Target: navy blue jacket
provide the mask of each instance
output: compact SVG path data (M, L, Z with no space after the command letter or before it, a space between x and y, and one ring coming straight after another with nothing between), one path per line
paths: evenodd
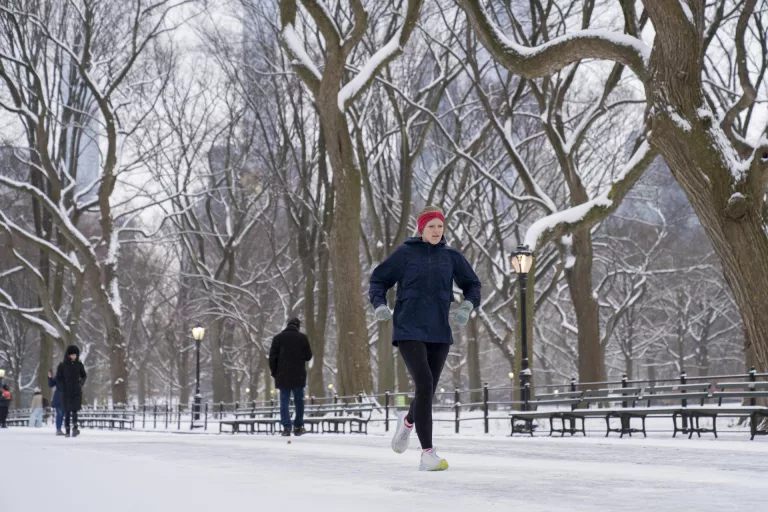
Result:
M444 237L437 246L424 241L419 237L410 237L389 257L375 268L370 279L369 299L374 308L387 304L386 292L397 283L396 300L393 319L393 345L402 340L453 344L452 332L449 323L449 311L453 296L452 290L454 281L463 292L465 300L469 300L475 308L479 307L481 284L479 279L464 256L457 250L448 246Z
M62 408L62 403L61 392L58 386L55 378L49 376L48 381L48 385L50 389L56 387L56 390L54 392L51 405L55 408Z

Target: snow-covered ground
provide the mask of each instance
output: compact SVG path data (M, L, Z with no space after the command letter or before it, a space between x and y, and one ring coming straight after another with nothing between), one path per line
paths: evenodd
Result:
M72 499L71 510L124 512L228 510L298 510L371 512L396 510L481 512L486 510L567 511L726 511L759 508L768 497L768 443L765 438L750 442L740 435L688 440L659 435L648 439L519 437L459 435L438 435L435 442L452 467L444 473L425 473L417 471L419 454L415 441L409 451L401 456L391 452L387 435L306 435L289 444L279 436L220 435L84 430L82 437L71 439L53 436L51 429L11 428L0 432L0 458L3 468L0 508L4 512L32 512L48 510Z

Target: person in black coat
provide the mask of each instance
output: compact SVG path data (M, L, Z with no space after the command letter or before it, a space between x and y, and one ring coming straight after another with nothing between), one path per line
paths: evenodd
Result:
M80 351L77 346L72 345L67 348L63 362L58 365L56 376L57 389L61 391L62 406L65 419L65 436L69 438L71 422L73 427L72 436L75 437L79 435L77 414L81 407L82 399L82 388L86 380L87 376L84 366L79 359Z
M48 388L55 388L54 394L53 394L51 406L55 409L56 415L56 436L64 436L62 429L64 418L63 414L61 392L51 370L48 373Z
M288 321L286 329L274 337L270 348L269 361L271 375L275 380L275 386L280 392L280 400L281 422L283 426L283 436L290 436L291 428L291 420L289 408L291 395L293 393L296 416L293 424L294 430L294 435L301 435L305 432L303 419L304 409L304 390L307 378L306 364L312 357L311 348L307 336L299 331L301 323L299 319L293 318Z

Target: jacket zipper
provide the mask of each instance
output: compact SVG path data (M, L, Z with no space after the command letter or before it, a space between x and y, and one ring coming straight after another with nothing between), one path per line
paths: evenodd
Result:
M432 292L431 280L432 270L431 247L433 246L428 241L428 294ZM431 322L428 322L428 338L427 342L431 340Z
M432 291L431 282L432 267L431 250L431 244L429 244L428 247L428 289L430 292Z

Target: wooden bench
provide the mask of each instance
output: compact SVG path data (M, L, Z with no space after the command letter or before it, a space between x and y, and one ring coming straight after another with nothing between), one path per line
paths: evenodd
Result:
M567 432L573 435L577 432L581 432L585 435L583 420L580 429L575 427L576 421L567 414L581 401L582 391L570 391L560 392L556 391L552 393L539 394L528 404L535 409L531 411L514 411L510 412L511 426L511 435L518 433L527 433L532 436L535 429L533 421L540 419L548 419L550 427L550 436L554 433L560 433L562 437ZM542 411L538 410L539 407L557 407L566 406L570 408L566 411L557 410ZM554 420L560 420L560 428L555 427ZM570 425L566 427L566 419Z
M305 405L304 414L304 427L311 433L345 433L349 424L349 433L362 433L367 434L367 426L376 404L370 403L338 403L336 404L313 404ZM223 426L229 426L232 434L240 432L240 427L245 425L247 433L268 433L273 434L281 429L280 411L279 405L246 408L235 411L233 419L221 420L219 424L219 432L223 433ZM291 414L295 409L291 405Z
M689 438L695 433L700 433L709 430L700 426L700 418L711 418L712 414L699 407L695 407L690 402L696 402L702 407L709 396L710 383L696 383L694 384L681 384L658 386L645 389L642 399L646 403L645 410L654 415L664 415L671 414L673 421L673 438L679 432L689 434ZM680 426L677 425L680 418Z
M703 404L681 410L680 414L685 418L689 419L690 424L688 428L689 438L695 433L700 437L702 433L712 433L717 439L717 416L750 417L750 426L751 440L758 435L768 435L768 428L760 428L760 424L764 419L768 419L768 407L755 405L757 398L768 398L768 382L728 382L713 384L714 391L710 395L710 399L717 399L717 404ZM698 424L701 417L712 419L712 428L703 428ZM736 400L737 403L723 403L724 400ZM750 405L743 405L744 400L750 400Z
M645 434L645 420L648 412L635 408L642 394L642 388L636 387L619 387L617 388L606 388L594 390L588 390L583 393L580 403L581 408L576 408L565 416L576 421L581 421L583 433L585 419L591 417L604 418L606 423L606 438L612 432L619 433L621 438L624 434L641 433ZM641 419L641 428L634 428L631 424L631 419ZM619 419L620 424L619 428L612 428L611 419Z
M722 398L755 399L768 397L768 382L715 384L721 391L710 394L711 383L679 384L646 388L634 387L608 388L581 392L573 391L538 395L530 404L537 410L531 411L514 411L510 414L512 425L511 435L518 433L533 433L535 420L546 419L550 421L550 435L581 432L586 436L584 424L586 418L604 418L606 422L606 437L612 432L618 432L622 438L625 434L641 433L646 436L646 419L650 416L665 416L673 418L673 438L680 432L690 435L711 432L716 435L716 419L718 415L750 416L752 426L752 438L757 435L768 435L768 428L759 429L760 420L768 417L768 408L757 406L723 406ZM548 406L569 406L571 410L542 410L538 408ZM702 427L700 421L703 417L713 419L713 428ZM707 405L706 401L714 398L720 399L717 405ZM620 425L617 429L611 426L611 420L620 420ZM632 426L633 419L640 419L640 425ZM559 429L555 424L556 419L562 423Z
M78 413L78 426L92 428L105 428L112 429L117 428L120 430L130 430L134 429L135 417L134 411L119 409L106 409L102 410L84 409Z
M11 409L7 418L6 419L6 426L27 426L31 415L31 409Z
M225 425L229 426L232 434L240 432L240 426L246 426L246 432L253 434L258 433L267 433L274 434L276 431L276 425L280 425L280 409L278 405L272 405L270 406L255 406L248 408L239 409L234 412L234 419L228 420L221 420L219 423L219 432L222 433Z
M341 427L341 433L346 433L346 425L349 425L349 432L354 433L367 434L367 425L370 420L376 404L370 403L349 403L347 404L334 404L334 408L329 408L319 411L325 415L318 418L321 425L322 433L332 432L333 433L339 433L339 427Z

